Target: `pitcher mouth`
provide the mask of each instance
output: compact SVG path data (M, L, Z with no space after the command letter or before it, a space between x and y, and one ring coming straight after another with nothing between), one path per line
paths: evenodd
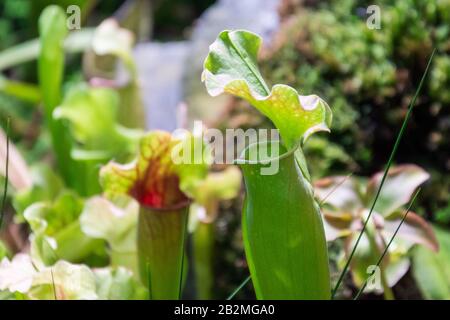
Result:
M173 204L162 207L154 207L149 205L143 204L140 203L140 206L145 209L153 211L162 213L172 211L177 211L185 208L189 206L192 202L192 200L188 199L185 200L174 204Z
M240 156L233 163L238 165L245 164L249 164L253 165L260 164L266 164L270 163L274 161L278 161L290 156L299 148L300 144L298 141L295 145L289 149L283 144L281 140L275 140L271 141L258 142L253 143L248 146L242 151ZM276 151L278 154L273 155L272 151ZM251 157L257 155L256 159ZM272 147L277 146L275 149Z

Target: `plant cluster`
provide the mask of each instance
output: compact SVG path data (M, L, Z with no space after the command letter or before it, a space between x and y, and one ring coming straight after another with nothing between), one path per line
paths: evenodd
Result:
M449 298L450 288L448 268L449 233L420 217L424 210L442 208L444 191L410 212L423 183L427 191L446 182L449 176L435 177L435 173L448 169L448 104L449 64L450 2L441 1L425 6L425 1L406 1L414 10L410 12L405 4L383 5L383 28L380 32L367 29L363 15L350 17L346 11L358 9L355 1L291 4L296 13L287 15L271 47L262 50L262 72L258 67L262 38L246 30L223 30L211 45L203 67L202 80L210 96L229 94L253 106L266 119L254 124L241 119L238 126L269 125L279 130L280 140L260 141L245 148L232 166L214 166L209 155L195 150L208 144L198 132L181 129L172 133L156 130L145 132L145 119L136 64L132 54L134 35L109 18L94 29L67 32L65 11L55 5L47 6L39 16L39 38L26 44L27 59L37 59L37 85L0 77L0 91L34 105L30 112L42 126L28 139L38 146L28 146L10 135L10 119L5 133L0 129L0 162L5 185L2 208L7 198L7 214L1 213L0 227L5 238L0 241L0 299L181 299L188 281L195 284L197 298L216 298L217 238L221 238L219 217L223 201L238 199L243 177L245 189L241 208L228 207L241 217L242 239L238 238L250 276L230 295L231 299L250 279L257 299L330 299L340 295L339 287L349 266L352 280L347 283L360 293L368 293L369 268L379 267L381 286L374 291L391 300L397 293L392 289L412 267L416 284L426 298ZM408 132L408 143L402 147L400 161L407 159L409 144L413 142L418 162L431 166L431 174L415 164L391 165L414 103L409 96L420 91L416 84L434 43L439 50L426 83L426 92L420 95L417 115L412 122L427 121L422 132ZM87 69L84 78L67 79L67 52L84 52ZM389 151L390 155L385 171L366 178L359 176L330 176L337 171L355 171L366 175L384 162ZM11 58L14 52L24 52L23 46L1 54L0 59L9 69L23 60ZM14 132L26 132L27 118L12 122ZM393 149L389 147L399 122L404 121ZM434 150L439 156L430 159L419 154L424 150ZM125 72L124 79L114 76L118 64ZM331 141L316 133L333 131ZM417 16L420 10L426 13L424 21ZM434 271L430 277L423 263ZM446 222L445 208L439 219ZM264 170L276 163L275 171ZM336 282L334 270L342 274ZM317 90L330 104L316 94Z

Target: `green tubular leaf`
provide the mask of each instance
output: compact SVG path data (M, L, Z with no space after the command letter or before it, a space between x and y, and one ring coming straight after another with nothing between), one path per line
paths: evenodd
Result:
M260 37L248 31L239 30L235 31L222 31L217 39L210 47L210 51L205 61L202 77L209 94L213 96L219 95L225 92L245 99L271 120L278 129L287 146L291 147L301 139L305 140L313 133L319 131L328 131L331 124L332 116L330 108L322 99L315 95L302 96L293 88L286 85L277 84L270 90L264 81L257 67L257 54L262 41Z
M39 83L43 100L46 123L50 131L53 147L55 151L58 162L58 166L66 182L69 184L75 183L74 174L75 167L70 155L71 143L69 134L60 121L53 119L53 112L56 107L61 101L61 89L64 67L64 59L63 42L67 34L66 21L66 16L63 10L57 6L53 5L46 8L42 13L39 19L40 49L38 64Z
M243 213L243 234L247 259L256 293L258 299L330 299L330 282L327 249L323 226L318 207L313 198L308 183L303 179L294 155L295 150L285 151L282 156L270 160L269 166L278 161L279 169L274 175L262 175L260 170L268 165L244 160L239 160L244 176L246 189L246 197Z
M257 67L257 54L262 42L260 37L248 31L239 30L235 31L223 31L211 46L209 54L205 61L202 78L210 95L215 96L224 93L232 94L246 100L271 120L279 131L285 145L292 150L279 160L279 170L273 175L261 175L261 164L241 162L246 184L247 197L244 205L243 228L247 258L258 299L330 299L330 284L326 243L320 212L312 194L306 162L298 143L303 142L313 133L319 131L329 131L332 118L331 111L327 104L316 95L302 96L294 89L286 85L278 84L269 89Z

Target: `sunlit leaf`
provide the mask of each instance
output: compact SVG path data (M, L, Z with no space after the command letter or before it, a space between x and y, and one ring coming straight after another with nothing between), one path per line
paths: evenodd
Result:
M147 290L135 279L130 271L121 267L116 268L102 268L93 270L96 279L98 300L139 300L147 298Z
M31 288L33 281L33 277L37 272L32 263L30 256L26 254L17 254L11 261L7 258L3 258L0 264L0 290L8 290L11 292L19 291L17 292L26 293Z
M81 230L91 237L105 239L114 250L126 252L136 252L136 230L138 211L138 204L134 201L130 201L126 208L122 208L118 207L106 199L99 197L94 197L87 201L80 217Z
M87 266L71 264L65 261L58 261L55 265L44 269L34 276L33 281L33 286L36 286L30 294L33 298L44 299L50 299L55 298L58 300L88 300L97 299L95 277L93 273Z
M121 158L135 151L140 132L123 128L116 123L118 110L119 98L117 94L114 90L106 88L90 88L83 85L74 88L66 95L61 105L55 110L53 114L56 119L68 119L74 136L79 145L76 149L72 151L72 155L78 159L86 159L86 154L96 154L98 159L108 160L113 157Z

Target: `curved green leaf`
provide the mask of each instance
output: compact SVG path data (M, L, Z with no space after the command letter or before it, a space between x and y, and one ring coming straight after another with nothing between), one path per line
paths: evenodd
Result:
M281 84L277 84L270 90L259 71L257 65L257 55L262 41L259 36L247 31L238 30L221 32L217 39L210 47L210 51L205 61L202 77L209 94L215 96L225 92L245 99L271 120L278 129L287 146L291 147L301 139L305 140L313 133L317 131L328 131L331 124L332 116L330 108L322 99L315 95L301 96L294 88Z
M120 58L130 74L130 81L125 85L118 88L121 98L121 102L118 115L119 122L127 127L132 128L138 127L145 128L145 109L143 105L141 95L137 69L133 56L132 51L134 43L134 37L133 33L126 29L120 27L117 21L112 18L109 18L102 22L96 29L92 41L92 48L95 53L100 56L107 55L112 55Z

